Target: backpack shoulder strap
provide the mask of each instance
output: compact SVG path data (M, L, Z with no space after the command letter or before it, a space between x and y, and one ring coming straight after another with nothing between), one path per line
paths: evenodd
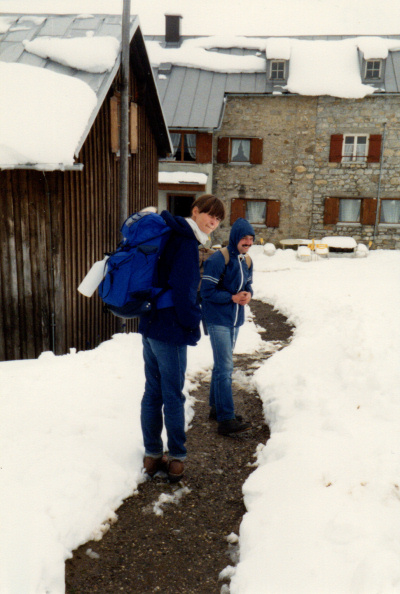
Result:
M225 265L226 267L229 262L229 257L230 259L228 248L226 247L220 249L221 252L224 256L225 261ZM251 258L247 253L245 256L246 263L249 269L250 269L252 262Z
M227 247L225 247L220 249L220 252L223 254L225 262L225 265L226 267L229 262L230 256L229 257L229 252Z

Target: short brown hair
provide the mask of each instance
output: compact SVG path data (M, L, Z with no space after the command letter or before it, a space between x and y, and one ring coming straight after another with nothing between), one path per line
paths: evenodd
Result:
M193 212L193 208L196 207L198 208L200 213L204 213L203 212L216 217L223 221L225 217L225 208L223 202L219 198L214 195L210 194L204 194L196 199L193 203L191 208L191 212Z

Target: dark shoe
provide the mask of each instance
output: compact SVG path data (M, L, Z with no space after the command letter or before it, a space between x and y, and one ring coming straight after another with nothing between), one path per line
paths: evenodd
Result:
M171 483L177 482L181 480L184 474L184 465L183 461L175 459L174 459L169 462L168 467L168 477Z
M218 434L226 436L231 434L243 432L248 430L251 428L251 424L247 422L240 421L236 418L232 419L223 421L218 424Z
M217 420L217 414L215 406L211 406L210 408L209 419L212 420ZM240 415L235 415L235 417L240 423L243 419L244 418Z
M152 478L158 471L162 471L167 472L168 460L167 456L163 454L163 456L159 458L154 458L147 455L144 459L144 469L147 474Z

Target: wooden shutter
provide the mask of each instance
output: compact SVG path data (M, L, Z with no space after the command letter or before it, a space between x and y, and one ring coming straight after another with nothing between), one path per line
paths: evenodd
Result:
M335 134L331 136L330 149L329 162L335 162L340 163L342 160L343 134Z
M129 135L130 149L130 153L138 153L138 105L135 103L130 103L129 126Z
M220 163L229 163L230 139L229 137L219 137L218 139L217 158L217 162Z
M373 198L362 198L361 213L361 224L366 225L375 225L376 219L377 199Z
M199 163L212 163L212 134L208 133L197 133L196 143L197 157L196 161Z
M280 208L281 204L280 201L274 200L267 200L267 210L266 223L267 227L279 227L280 213Z
M381 150L382 136L380 135L370 135L369 140L369 149L367 159L367 163L379 163L380 159Z
M324 220L324 225L332 225L337 223L339 218L339 198L333 197L325 197Z
M120 98L117 96L113 96L110 100L110 133L111 151L116 154L119 150L120 124Z
M231 213L230 222L231 226L239 217L245 218L246 206L246 200L244 199L233 199L231 202Z
M250 163L253 164L260 164L262 163L263 153L263 139L261 138L252 138L251 140L250 157Z

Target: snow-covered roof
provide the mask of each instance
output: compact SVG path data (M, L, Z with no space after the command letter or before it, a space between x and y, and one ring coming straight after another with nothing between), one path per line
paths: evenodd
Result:
M205 185L207 182L208 175L203 173L185 171L163 172L159 172L158 179L159 183L168 184L196 184Z
M374 93L400 93L400 35L389 37L355 36L293 37L245 37L223 36L183 38L180 47L167 47L162 37L148 37L146 43L155 74L169 127L210 129L219 126L225 95L231 93L267 94L272 93L292 93L311 96L326 95L343 98L361 98ZM363 78L363 60L378 59L385 60L384 79L372 83ZM278 83L269 79L267 70L268 60L286 60L288 65L288 78Z
M0 16L0 168L31 167L38 169L58 169L73 168L75 161L120 66L121 54L121 15L26 15L16 14ZM139 19L131 15L130 40L139 28ZM161 137L163 125L165 150L169 148L168 133L163 122L159 126ZM158 101L157 92L154 84L155 105ZM159 105L159 119L163 120L162 109Z

